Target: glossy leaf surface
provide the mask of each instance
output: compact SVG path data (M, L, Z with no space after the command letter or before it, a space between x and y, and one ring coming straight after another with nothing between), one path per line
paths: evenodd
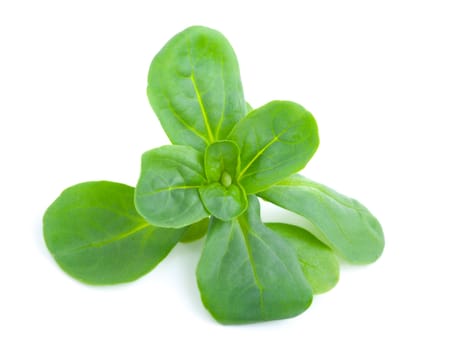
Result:
M318 294L327 292L335 286L339 279L339 263L333 251L317 239L307 231L302 228L292 225L280 223L269 223L265 225L278 234L294 248L303 271L312 288L314 294Z
M154 225L162 227L183 227L195 223L208 216L199 196L198 190L206 181L203 166L203 155L192 148L187 146L174 145L165 146L151 150L143 154L142 159L141 175L136 188L135 202L137 210L146 220Z
M223 220L230 220L236 217L245 211L248 205L246 194L240 186L233 184L227 187L226 187L221 184L216 182L202 187L200 189L200 196L208 212L217 218Z
M182 230L155 227L148 224L136 211L134 204L134 191L132 187L117 183L101 181L78 184L67 189L53 202L44 215L43 222L44 239L49 250L61 268L76 279L89 284L113 284L132 281L152 270L170 251L176 244L181 236Z
M228 138L236 143L240 147L241 162L238 180L248 194L264 190L275 183L295 173L304 167L317 149L319 142L317 125L312 115L301 106L292 102L284 101L273 101L251 112L237 124Z
M291 246L277 234L262 224L260 220L259 203L255 196L249 196L249 207L246 214L235 220L226 222L212 218L204 248L197 270L197 280L203 302L206 307L217 320L223 323L245 323L287 318L300 314L309 306L312 300L312 291L302 271L295 252Z
M312 233L346 260L352 263L362 264L374 262L382 253L384 246L384 238L382 229L377 219L358 201L340 194L329 188L299 175L295 175L258 194L263 198L284 208L303 216L310 221L313 226Z
M176 144L189 145L201 151L209 144L215 141L224 139L238 120L246 115L246 104L244 99L238 64L234 51L227 40L221 33L205 27L195 26L187 29L173 37L161 50L155 57L150 66L147 92L150 103L172 143Z

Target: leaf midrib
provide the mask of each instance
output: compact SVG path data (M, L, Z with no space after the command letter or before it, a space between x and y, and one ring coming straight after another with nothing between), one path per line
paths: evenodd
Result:
M291 183L278 183L273 186L276 187L287 187L292 189L301 188L308 190L314 191L318 193L318 195L323 195L327 196L336 202L350 209L361 212L362 213L366 213L366 211L362 209L347 203L335 196L321 189L317 186L316 187L316 183L307 183L293 184L293 182ZM272 191L275 188L271 188Z
M190 79L192 83L197 99L203 118L203 119L208 135L209 142L212 143L214 142L214 138L209 122L206 110L198 87L196 81L193 71L190 76Z
M265 312L264 303L264 288L260 281L257 271L254 258L252 253L248 236L249 232L249 226L247 222L244 222L242 218L238 218L238 222L242 234L241 235L244 241L245 246L247 251L248 259L250 262L254 280L259 292L260 302L260 312L263 317Z
M274 143L278 141L280 137L286 133L296 125L291 125L291 126L285 129L281 132L273 137L265 146L263 146L240 172L238 178L238 182L243 177L246 172L253 164L257 159L265 153L267 149L273 145Z
M281 135L276 135L272 140L267 143L264 147L259 150L256 154L241 171L239 174L238 179L238 181L240 181L244 175L245 173L260 156L273 144L278 140Z
M194 189L198 189L203 185L185 185L181 186L172 186L164 188L158 189L157 190L139 194L136 195L139 197L145 197L157 194L158 193L174 191L179 190Z
M178 113L175 109L170 99L164 94L161 95L166 99L168 108L172 113L173 116L188 130L200 138L208 146L209 142L205 137L205 136L200 133L194 128L185 121Z
M56 256L62 256L72 254L85 249L92 248L99 248L104 246L124 239L145 229L146 228L151 226L148 222L143 222L142 224L134 228L127 231L121 233L113 237L93 242L88 243L84 245L76 247L63 251L53 254Z
M333 211L330 207L330 203L323 198L326 196L337 203L347 208L356 212L359 216L361 221L367 223L367 221L362 214L367 214L367 211L358 207L350 205L339 198L321 189L313 183L301 183L295 186L293 182L288 184L277 184L273 187L287 187L292 189L301 188L316 193L318 200L322 205L339 231L351 247L355 247L355 243L349 237L344 228L339 224L339 220L337 220ZM325 230L313 220L306 218L314 224L315 229L319 230L318 234L319 234L326 245L334 247L337 251L337 246L333 243L331 243L327 237L328 235L324 234ZM379 243L381 239L378 231L370 227L367 231ZM354 201L358 204L360 203Z

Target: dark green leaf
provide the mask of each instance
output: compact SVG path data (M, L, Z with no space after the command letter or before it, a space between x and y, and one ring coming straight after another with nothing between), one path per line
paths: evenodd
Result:
M187 29L173 37L154 58L149 71L147 92L150 103L172 143L192 146L202 152L207 145L215 141L224 139L238 120L245 115L246 109L240 77L238 63L234 52L226 38L217 31L203 27L195 26Z
M203 166L203 155L192 148L187 146L173 145L153 149L143 154L142 159L141 175L136 188L135 202L137 210L146 220L154 225L164 227L183 227L196 222L208 216L199 196L198 190L206 181Z
M205 218L194 224L187 226L182 229L183 230L183 234L179 242L186 243L192 242L201 238L207 233L209 222L209 218Z
M263 190L286 177L295 173L304 167L317 149L319 142L317 125L312 115L298 104L285 101L274 101L252 111L235 126L228 138L236 143L240 147L241 162L238 180L247 193L255 193Z
M279 234L295 249L304 274L311 286L314 294L318 294L327 292L335 286L339 279L339 266L338 261L332 250L318 240L307 231L302 228L292 225L280 223L269 223L265 225L275 232Z
M244 212L247 208L248 204L246 195L244 191L240 186L233 184L227 187L226 187L219 183L211 183L213 184L206 185L200 188L200 196L207 210L218 219L224 220L231 220Z
M301 313L310 305L312 298L311 289L302 271L295 252L282 238L261 223L260 218L258 200L253 196L249 196L249 207L247 213L239 218L228 222L222 221L212 218L204 248L197 270L197 279L203 302L206 307L217 320L223 323L245 323L287 318Z
M49 250L63 270L75 278L89 284L113 284L132 281L152 270L170 251L176 244L181 236L182 230L155 227L148 224L136 211L134 205L134 188L122 184L102 181L78 184L67 189L57 198L47 210L43 219L44 238Z
M382 229L376 218L361 204L357 201L342 195L327 187L307 179L299 175L295 175L258 194L263 198L284 208L303 216L309 220L313 226L312 232L319 239L330 247L347 261L359 264L371 263L381 255L384 247L384 238Z

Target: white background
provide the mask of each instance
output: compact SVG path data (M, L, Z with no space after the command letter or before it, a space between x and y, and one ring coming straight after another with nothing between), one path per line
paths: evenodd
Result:
M211 1L7 1L0 2L0 203L1 222L0 245L0 349L141 349L188 348L221 349L280 348L341 349L466 349L467 307L466 206L467 32L467 13L465 1L263 1L233 2ZM64 188L83 181L107 179L135 185L139 173L140 153L168 142L144 95L147 70L154 55L174 34L195 23L218 29L229 39L238 56L247 100L255 107L274 99L289 99L302 104L314 114L320 128L321 146L303 173L315 180L362 201L379 219L385 230L386 248L381 260L366 267L342 266L340 283L330 292L316 297L310 309L294 319L244 326L224 326L217 324L203 307L198 294L194 272L203 242L178 246L155 270L135 283L113 287L89 287L76 282L59 269L44 246L41 229L42 213ZM279 214L268 206L262 212L267 220Z

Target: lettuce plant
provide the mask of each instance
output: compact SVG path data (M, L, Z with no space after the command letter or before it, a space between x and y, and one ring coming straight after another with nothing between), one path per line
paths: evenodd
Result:
M53 202L44 215L43 228L45 241L49 250L61 268L71 276L85 283L96 285L115 284L133 281L151 271L177 243L197 239L207 234L196 274L202 302L216 320L223 323L245 323L287 318L300 314L310 306L313 294L323 293L334 287L340 277L337 255L351 263L364 264L374 262L382 253L384 242L381 226L372 214L358 202L297 174L313 156L319 144L317 124L311 113L297 103L286 101L274 101L253 110L245 101L236 56L228 41L217 31L203 27L190 27L172 38L155 57L149 69L147 94L151 105L173 145L159 147L143 153L140 178L135 188L122 184L103 181L82 183L68 188ZM302 216L310 222L311 232L290 224L261 222L259 197Z

